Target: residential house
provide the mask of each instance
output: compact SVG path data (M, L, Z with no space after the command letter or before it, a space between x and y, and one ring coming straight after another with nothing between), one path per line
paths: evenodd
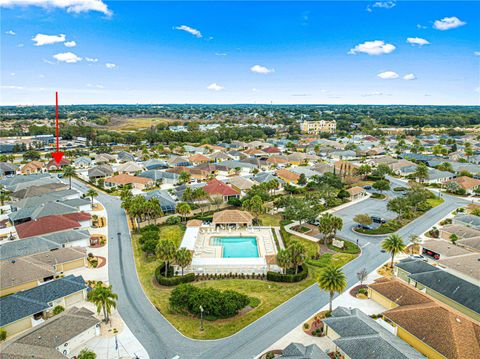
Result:
M54 307L60 305L65 308L69 308L85 300L87 295L87 286L83 278L79 276L71 275L47 282L42 285L0 298L0 325L7 333L7 337L24 331L39 323L43 322L52 312Z
M30 161L21 167L20 172L23 175L29 175L33 174L40 173L42 172L44 167L44 163L39 161Z
M405 281L405 273L407 273L407 282L430 296L475 320L480 321L480 301L476 300L480 297L480 287L474 284L445 271L419 260L410 259L406 259L395 265L394 272L395 275ZM420 266L417 262L423 262ZM399 272L400 269L404 273Z
M357 170L359 166L351 162L340 160L341 161L336 161L334 164L334 173L340 176L352 176L356 175Z
M236 190L222 182L216 179L213 179L206 184L203 188L205 192L211 196L219 196L223 198L223 202L227 202L231 198L240 198L240 192Z
M78 308L74 306L65 311L32 328L21 334L14 337L0 346L0 351L4 359L36 358L39 359L65 359L71 356L72 351L76 350L85 343L95 337L100 335L100 320L96 318L93 312L85 308Z
M214 162L216 163L230 160L234 159L235 160L239 160L244 157L243 153L242 156L234 156L238 158L234 158L230 155L226 153L222 152L218 151L220 152L215 152L209 155L209 158Z
M467 214L457 214L452 220L452 224L457 225L461 225L478 230L480 230L480 217L475 215Z
M250 189L255 183L251 180L247 178L239 176L233 176L235 177L230 177L225 180L226 183L230 185L234 189L240 192L244 193Z
M479 266L480 260L480 253L476 252L469 252L462 255L455 256L438 260L438 264L448 272L456 276L479 286L480 286L480 270Z
M339 160L352 160L358 157L355 151L351 150L341 150L339 151L334 151L330 152L330 156L332 159Z
M148 170L144 172L143 172L138 175L138 177L141 177L148 178L154 181L157 185L162 184L176 185L178 183L179 175L177 173L158 170Z
M200 164L203 163L208 163L212 160L210 158L202 154L195 154L188 157L188 161L194 165Z
M282 354L274 358L281 359L327 359L331 358L316 345L312 344L306 346L300 343L292 343L282 350Z
M48 234L58 232L75 229L88 228L90 224L91 215L87 213L72 213L70 214L45 216L35 220L19 224L15 227L17 234L20 239Z
M373 319L358 309L349 309L345 307L338 307L332 311L331 316L322 320L324 327L324 332L333 342L338 350L345 358L358 359L385 358L392 359L419 359L425 357L402 340L393 334Z
M168 162L169 166L174 167L180 166L185 167L191 166L191 164L188 159L187 157L181 156L172 156L167 160L167 164Z
M13 164L6 162L0 162L0 178L10 176L16 175L15 174L17 170L17 166Z
M145 193L144 196L146 199L155 198L158 200L163 212L166 213L175 213L176 209L176 202L172 197L168 191L164 190L156 190Z
M74 247L87 247L90 243L90 233L86 230L74 230L72 231L68 231L58 232L40 236L31 237L16 241L11 241L5 242L0 245L0 260L5 260L41 253L57 250L61 248Z
M46 166L47 170L52 171L60 170L65 167L70 165L71 163L68 159L64 158L63 158L57 163L55 159L51 159L47 164Z
M291 184L297 184L299 179L300 179L300 175L291 171L284 169L280 169L276 171L275 172L276 176L285 182Z
M164 169L168 168L168 165L166 161L158 159L149 159L149 160L142 162L142 166L147 170L155 170Z
M460 188L465 190L467 194L473 194L480 186L480 180L466 176L461 176L448 181L443 185L447 186L450 183L457 183L459 187Z
M127 174L123 173L115 176L110 177L105 179L105 186L109 188L116 188L121 187L127 185L132 185L132 187L136 189L143 190L151 188L155 186L155 182L151 179L146 177L134 176Z
M27 207L21 209L17 211L12 212L7 216L13 225L17 225L26 222L34 220L34 221L40 218L53 215L59 215L75 213L79 212L76 207L65 204L61 202L48 202L39 206L35 206Z
M121 151L117 154L117 158L119 162L123 163L127 162L131 162L135 161L135 156L125 151Z
M480 237L480 230L479 230L462 225L450 224L451 225L446 225L440 228L440 235L439 233L440 238L447 240L451 240L451 237L454 233L458 239L465 239L475 237Z
M439 239L441 240L430 239L432 240L424 240L420 245L422 255L431 260L436 261L447 258L466 254L470 254L471 252L459 246L457 246L450 241Z
M111 165L107 164L102 164L95 167L88 169L88 179L92 181L93 180L97 180L101 178L105 178L113 175L114 171Z
M95 164L98 165L110 163L112 163L116 161L116 159L114 155L103 153L105 154L97 154L94 159Z
M367 191L364 188L357 186L345 190L349 193L349 199L352 201L358 200L362 198L364 198L368 195Z
M116 171L120 174L136 175L137 174L143 171L144 169L141 164L134 162L130 161L130 162L123 163L119 165L116 167Z
M281 168L286 167L289 163L285 156L270 156L266 161L267 164L272 166Z
M428 168L428 178L426 179L422 179L419 181L423 183L434 184L441 184L454 178L454 174L450 172L446 171L441 171L436 169Z
M88 157L84 156L81 156L74 160L73 164L75 168L83 169L90 168L92 164L92 160Z
M389 280L383 279L369 285L369 297L389 310L382 315L391 326L391 330L400 338L429 358L448 358L457 359L478 357L480 353L480 345L478 341L480 334L479 327L470 320L445 306L441 305L430 297L397 279Z
M69 270L85 267L87 265L86 252L85 248L77 247L70 247L68 248L60 248L56 250L40 253L18 258L0 261L0 269L2 274L0 277L0 297L35 287L47 281L51 280Z
M31 197L40 196L44 194L68 189L68 185L62 182L53 182L45 184L27 187L24 188L11 193L10 197L11 197L17 200L20 200Z

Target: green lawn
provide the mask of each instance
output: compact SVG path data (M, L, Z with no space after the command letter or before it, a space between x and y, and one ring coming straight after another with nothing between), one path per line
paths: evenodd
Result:
M269 226L276 227L280 226L280 223L282 219L282 215L280 214L271 215L269 214L260 214L259 217L260 224L263 226Z
M428 199L427 201L432 207L433 208L437 206L438 206L444 202L444 200L443 198L435 197L437 198Z
M158 285L154 279L154 272L160 262L154 258L146 258L140 248L138 241L139 235L134 234L132 239L138 276L147 295L156 308L182 333L189 337L199 339L215 339L225 337L233 334L275 308L314 283L323 266L329 263L334 263L341 266L356 257L356 255L342 253L330 254L321 257L322 266L307 265L310 276L304 281L297 283L280 283L257 280L227 279L223 280L212 280L192 283L194 285L204 287L211 287L221 290L232 289L258 299L261 303L254 308L231 318L204 322L204 332L200 332L200 320L196 317L170 312L168 300L173 288L162 287ZM167 237L179 244L183 235L184 227L180 225L173 226L162 226L160 232L161 239ZM309 245L309 252L317 253L317 244L295 236L289 236L289 240L297 240Z

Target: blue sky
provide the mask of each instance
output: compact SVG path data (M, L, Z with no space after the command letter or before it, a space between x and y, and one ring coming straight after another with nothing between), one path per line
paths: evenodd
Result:
M64 104L117 103L190 103L423 104L480 104L480 4L473 2L356 1L352 2L191 2L72 0L45 0L38 6L39 0L1 0L1 105L34 104L53 104L55 90L60 91L60 102Z

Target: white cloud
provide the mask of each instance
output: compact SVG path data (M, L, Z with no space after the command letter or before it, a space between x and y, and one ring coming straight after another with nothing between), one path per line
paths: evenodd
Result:
M466 25L466 22L461 21L459 18L454 16L455 17L446 17L440 20L436 20L434 23L433 28L437 29L438 30L442 30L442 31L451 29Z
M91 62L94 63L98 62L98 59L96 58L85 57L85 59L87 62Z
M216 83L213 83L208 86L207 87L208 90L216 91L220 91L225 89L224 88L223 86Z
M100 12L106 15L111 15L112 13L108 8L106 4L101 0L0 0L0 7L27 6L36 6L41 7L46 9L57 8L65 9L68 13L79 13L91 11L95 11Z
M64 42L66 38L64 34L54 35L36 34L31 40L35 42L35 46L40 46L52 44L62 42Z
M176 30L179 30L187 32L198 38L202 38L202 35L200 31L196 29L185 25L183 25L175 27Z
M52 56L59 62L74 63L78 62L82 60L82 58L71 52L66 52L64 53L59 53Z
M396 72L392 71L384 71L386 72L382 72L376 75L382 79L395 79L399 77L399 76Z
M476 56L480 56L480 51L474 51L474 55Z
M367 10L368 12L372 12L373 10L373 8L377 8L390 9L396 6L396 2L394 1L379 1L367 6Z
M413 45L416 45L421 46L430 44L431 43L427 40L422 38L416 37L409 37L408 39L407 37L407 42Z
M117 65L113 63L106 63L105 66L109 69L113 69L117 67Z
M9 31L5 31L5 35L6 34L14 36L17 34L12 30L7 30Z
M25 88L21 86L9 85L2 85L1 87L5 89L10 89L21 90Z
M217 52L214 54L217 56L226 56L229 54L225 53Z
M100 84L90 84L90 83L86 85L87 87L91 88L104 89L104 86Z
M419 29L425 29L428 27L420 24L418 24L415 26Z
M75 47L77 45L75 41L66 41L68 42L64 42L64 45L67 47Z
M367 41L362 44L357 45L348 52L348 54L352 54L354 55L358 53L365 53L371 55L377 55L388 54L394 51L396 47L394 45L385 43L384 41L378 40L372 41Z
M416 80L416 78L415 74L411 73L405 75L404 74L403 79L408 81L415 80Z
M12 76L15 76L17 74L13 72L9 74Z
M272 68L268 68L264 66L260 65L255 65L250 68L251 73L252 72L262 74L268 74L276 71Z
M378 91L373 91L375 92L370 92L361 94L362 97L366 97L379 96L391 96L391 94L387 93L380 92Z

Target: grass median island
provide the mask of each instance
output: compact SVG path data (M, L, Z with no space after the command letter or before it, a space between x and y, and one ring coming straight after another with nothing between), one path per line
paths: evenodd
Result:
M165 287L158 285L154 277L155 271L161 262L153 256L147 257L143 252L139 243L140 234L132 234L132 242L138 276L147 296L160 313L177 329L187 337L198 339L216 339L232 335L272 310L303 290L315 283L323 265L333 262L339 265L343 265L353 259L356 255L337 253L327 256L323 259L322 266L314 265L306 265L310 275L303 281L296 283L283 283L249 279L229 279L198 281L190 284L198 288L211 288L222 291L231 290L247 295L250 299L250 303L235 316L228 318L204 321L204 332L200 331L200 320L197 316L187 313L181 314L171 308L169 301L170 295L174 287ZM170 238L179 246L185 229L181 224L171 226L160 226L160 238ZM316 243L291 235L288 240L298 239L312 244L315 254L317 250Z

